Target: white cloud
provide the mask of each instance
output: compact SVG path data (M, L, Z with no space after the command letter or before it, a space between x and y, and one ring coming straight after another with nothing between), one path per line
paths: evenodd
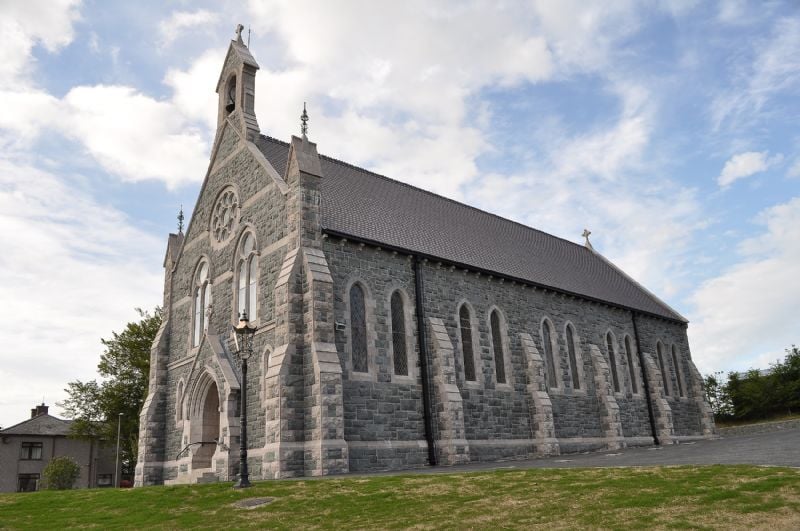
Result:
M160 22L159 27L160 42L162 47L168 46L188 30L194 29L205 26L209 26L217 22L219 15L208 10L204 9L200 9L191 12L183 11L176 11L171 14L170 17Z
M0 260L0 336L16 345L0 350L0 379L3 383L0 404L0 424L6 426L44 397L50 405L63 398L61 391L69 380L94 378L102 346L98 340L136 317L133 307L151 308L160 302L161 272L158 265L164 243L135 228L119 211L98 203L83 191L78 177L60 178L25 163L11 161L4 157L0 161L0 240L4 252Z
M800 177L800 159L797 159L788 170L787 173L787 177L792 178L796 178Z
M173 89L172 101L180 112L189 120L203 122L211 132L216 128L218 98L215 92L216 84L225 58L226 48L221 47L207 50L195 59L187 70L169 69L163 81ZM263 96L260 92L257 96Z
M731 120L732 124L757 118L765 118L763 110L776 95L784 93L793 95L800 85L800 17L787 17L776 20L770 38L748 46L754 48L754 56L751 63L736 68L730 88L714 98L711 108L712 118L715 128L719 129L724 121Z
M689 329L694 358L703 373L718 370L744 370L753 366L765 368L768 363L782 357L784 348L800 342L798 338L797 317L800 313L800 283L796 277L800 260L800 238L796 230L800 223L800 197L796 197L787 202L770 208L760 214L757 221L766 228L761 235L744 241L739 248L741 260L721 274L703 283L691 298L694 308Z
M781 160L780 155L769 159L767 151L761 152L751 152L739 153L730 158L725 164L721 173L717 178L718 185L725 188L737 180L745 178L765 171L772 165Z
M18 0L0 2L0 34L2 38L0 49L0 89L30 83L31 73L35 70L29 66L33 61L31 52L37 43L41 43L48 52L54 53L71 42L74 34L73 24L78 18L78 8L81 0Z

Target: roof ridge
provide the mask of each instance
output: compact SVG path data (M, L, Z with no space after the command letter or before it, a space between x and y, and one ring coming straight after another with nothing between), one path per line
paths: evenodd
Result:
M580 248L586 250L585 246L567 239L530 226L515 220L507 218L471 205L431 191L410 184L369 170L364 168L330 156L320 154L319 156L330 161L356 170L412 189L444 200L449 202L495 218L505 222L508 222L529 230L533 230L546 236L560 240ZM279 139L267 135L261 134L260 136L265 139L288 147L290 144Z
M60 422L69 423L73 421L69 419L62 419L48 413L44 413L35 417L29 418L7 427L0 430L0 434L12 429L41 418L42 417L49 417Z

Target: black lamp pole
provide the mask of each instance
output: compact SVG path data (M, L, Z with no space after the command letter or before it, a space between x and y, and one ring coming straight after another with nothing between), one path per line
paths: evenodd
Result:
M240 437L240 478L233 488L246 488L251 486L249 479L247 460L247 450L248 446L247 439L247 362L252 353L252 342L255 328L249 326L249 322L247 312L243 311L240 316L240 321L233 329L233 336L237 351L242 363L242 379L240 389L240 428L241 432Z

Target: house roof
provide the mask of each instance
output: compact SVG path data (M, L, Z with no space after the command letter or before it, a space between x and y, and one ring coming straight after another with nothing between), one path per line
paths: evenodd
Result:
M60 419L48 414L43 414L38 416L24 421L0 431L0 436L13 435L28 435L51 436L68 436L70 428L73 421Z
M328 157L321 156L322 182L321 224L324 231L426 256L573 294L681 322L687 320L596 252L583 246L421 189L408 185ZM286 168L289 144L261 134L255 143L275 169L281 172Z

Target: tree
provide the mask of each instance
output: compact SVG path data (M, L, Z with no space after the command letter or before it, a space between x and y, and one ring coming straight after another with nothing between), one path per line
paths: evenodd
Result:
M161 324L162 316L160 308L156 308L152 314L137 308L141 320L134 322L129 322L121 333L112 332L112 339L100 339L106 351L101 355L97 370L103 381L92 380L86 382L78 380L68 383L68 398L59 404L65 411L66 416L74 419L71 429L72 436L85 439L96 438L104 440L109 444L115 444L117 435L117 423L120 422L120 457L122 476L131 475L135 466L138 444L139 416L147 391L150 361L150 349Z
M43 474L47 489L52 490L65 490L72 489L76 481L80 475L80 466L70 457L66 456L54 457L43 470Z
M716 420L720 420L728 418L732 416L732 408L728 394L726 384L724 384L722 378L722 371L718 371L714 373L706 375L702 382L703 388Z

